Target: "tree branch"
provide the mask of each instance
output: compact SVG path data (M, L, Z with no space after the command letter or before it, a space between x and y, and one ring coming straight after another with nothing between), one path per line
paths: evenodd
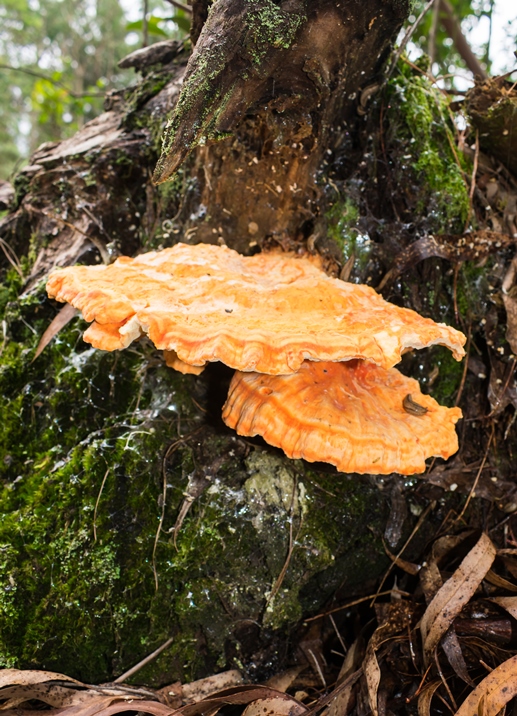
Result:
M478 59L473 52L462 31L453 9L448 0L440 0L440 10L443 11L440 15L440 20L444 28L453 41L458 52L471 72L476 76L486 79L488 75Z
M192 14L192 8L182 3L177 0L166 0L167 2L178 9L182 10L188 14Z
M6 64L0 63L0 69L4 69L22 73L41 79L45 80L57 87L62 89L73 99L79 99L89 97L95 97L104 98L106 93L93 92L76 93L71 90L65 85L59 81L52 78L44 74L28 68L10 66Z

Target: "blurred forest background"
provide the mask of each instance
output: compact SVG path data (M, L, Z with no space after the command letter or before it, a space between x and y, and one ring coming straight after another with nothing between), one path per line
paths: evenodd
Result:
M56 142L71 136L88 121L101 113L105 92L127 86L134 72L120 70L116 65L123 57L139 47L166 39L184 39L189 35L189 12L161 0L145 2L144 8L129 1L109 0L6 0L0 7L0 93L4 100L0 105L0 181L9 178L42 142Z
M42 142L56 142L71 136L86 122L101 113L105 92L129 85L133 74L131 70L121 71L116 64L126 55L137 48L165 39L187 40L190 21L190 8L182 3L162 0L147 0L137 3L126 0L6 0L0 7L0 95L5 99L0 105L0 180L7 180ZM463 32L481 67L490 76L512 71L516 63L514 53L517 42L517 9L514 0L450 0L450 6L442 2L439 16L440 3L435 2L418 25L408 46L410 60L424 53L430 57L432 73L445 90L463 92L472 85L475 66L463 50L459 30ZM417 0L407 24L414 23L427 3Z

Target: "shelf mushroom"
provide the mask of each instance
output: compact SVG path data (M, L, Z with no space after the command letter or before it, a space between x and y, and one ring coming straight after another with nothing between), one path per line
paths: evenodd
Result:
M421 393L418 384L393 368L405 351L440 344L448 347L458 361L463 357L465 336L456 330L389 303L368 286L347 283L328 277L312 260L281 253L267 253L245 258L227 247L178 244L174 247L130 258L122 257L109 266L78 266L54 270L47 283L48 296L70 303L81 310L85 319L92 322L83 337L95 347L109 351L125 347L144 333L164 354L167 365L185 373L200 373L208 361L220 361L236 369L222 418L242 435L262 435L268 443L282 448L288 456L330 462L343 471L411 474L424 471L427 456L449 457L458 447L454 425L461 416L459 408L445 408Z
M83 337L96 348L109 350L125 347L145 333L158 349L168 351L168 363L186 372L190 367L201 368L209 361L220 361L236 369L277 375L295 373L305 361L340 361L361 358L388 369L397 363L405 351L440 344L449 347L457 360L463 358L465 337L454 329L387 302L370 287L348 283L329 277L309 259L278 253L267 253L245 258L229 248L202 244L194 245L178 244L171 248L140 255L134 258L120 257L112 265L71 267L52 271L47 286L49 296L69 303L81 310L85 319L92 322Z
M422 394L417 381L402 375L396 368L386 369L364 360L352 360L345 362L305 362L296 374L281 376L236 372L232 380L223 413L224 422L243 436L261 435L269 444L281 448L289 458L303 458L310 462L321 461L331 463L343 472L386 474L396 472L407 475L425 471L425 459L432 456L447 458L459 449L454 425L461 417L461 409L440 406L432 397Z

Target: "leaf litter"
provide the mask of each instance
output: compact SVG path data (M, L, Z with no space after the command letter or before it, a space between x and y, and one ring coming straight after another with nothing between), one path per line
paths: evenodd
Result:
M427 546L415 563L422 565L418 573L407 574L400 566L391 591L370 605L363 599L341 611L329 610L301 626L303 632L289 668L272 676L264 685L245 683L241 671L234 669L188 684L177 683L155 690L115 683L90 686L67 676L46 671L6 669L0 672L0 711L15 716L30 716L41 710L50 716L106 716L129 712L159 716L215 716L219 713L246 716L388 716L401 713L422 716L441 714L496 716L517 694L517 595L506 564L517 555L514 546L497 550L488 533L468 528L456 534L445 534ZM364 610L356 636L350 629L350 618L355 610ZM396 588L397 578L413 584L412 592ZM365 609L374 618L364 623Z

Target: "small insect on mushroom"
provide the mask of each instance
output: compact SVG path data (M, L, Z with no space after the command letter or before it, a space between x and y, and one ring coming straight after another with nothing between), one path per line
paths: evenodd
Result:
M407 394L403 400L403 407L406 412L412 415L420 416L425 415L429 409L413 400L411 394Z

